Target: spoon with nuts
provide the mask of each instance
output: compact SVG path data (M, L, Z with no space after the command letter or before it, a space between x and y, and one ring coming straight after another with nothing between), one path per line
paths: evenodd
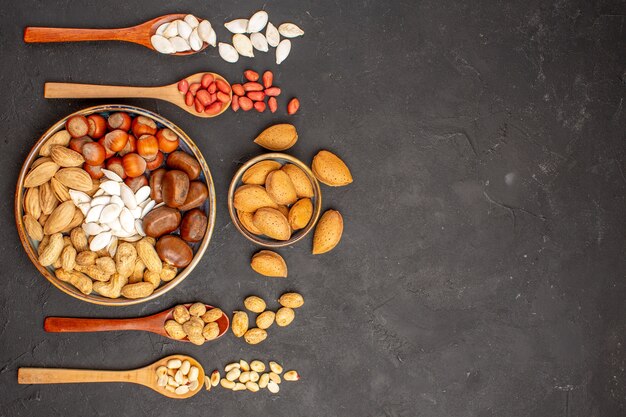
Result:
M183 342L191 342L200 346L207 341L215 340L222 336L229 328L229 318L221 309L202 303L180 304L173 308L145 317L125 319L70 318L62 317L47 317L44 322L44 330L48 332L90 332L134 330L152 332L171 339Z
M39 384L125 382L143 385L169 398L183 399L188 398L198 393L204 385L205 373L203 368L198 361L188 355L171 355L142 368L118 371L56 368L18 368L18 384Z
M122 28L106 29L68 28L36 27L26 27L23 38L26 43L76 42L79 41L122 41L134 43L141 45L158 52L181 56L195 54L205 49L209 44L204 40L200 45L200 49L192 49L167 52L163 50L159 52L152 37L156 35L160 37L159 28L165 24L176 21L181 21L190 15L180 14L168 14L150 20L135 26ZM198 24L202 22L194 18Z
M197 117L208 118L219 116L229 108L232 101L232 88L226 79L218 74L210 72L194 73L175 83L161 86L147 87L72 83L46 82L44 86L44 98L146 98L157 99L169 102Z

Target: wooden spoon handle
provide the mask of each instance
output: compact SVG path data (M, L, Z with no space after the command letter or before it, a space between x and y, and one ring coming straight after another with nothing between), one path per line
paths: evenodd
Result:
M47 317L44 322L44 329L48 332L95 332L108 331L131 330L136 330L153 331L154 324L146 318L124 319L103 319L81 318ZM161 327L164 325L161 322Z
M18 384L45 384L68 383L105 382L136 382L135 371L111 371L89 370L38 368L19 368L18 373Z
M80 41L88 41L111 40L125 41L137 43L135 37L131 36L133 32L131 28L103 29L56 28L43 27L27 27L24 32L24 42L29 43L69 42Z
M44 97L47 98L163 98L163 89L168 87L140 87L118 86L101 85L66 83L47 82L44 86Z

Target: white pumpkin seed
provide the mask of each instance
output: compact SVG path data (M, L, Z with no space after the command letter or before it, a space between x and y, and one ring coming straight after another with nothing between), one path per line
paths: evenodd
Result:
M202 20L204 21L200 22L197 28L200 39L205 42L209 43L209 39L212 28L210 22L207 20Z
M149 186L144 186L140 188L139 188L135 194L135 198L136 204L140 204L144 202L150 195L150 191L151 191Z
M93 198L101 196L105 194L105 191L101 189L98 189L95 194L91 197Z
M120 214L119 220L122 227L126 232L135 234L135 219L133 215L128 208L124 207Z
M267 52L269 48L268 47L268 43L265 37L262 33L253 33L250 35L250 39L252 44L254 48L262 52Z
M193 30L193 29L189 24L182 20L178 20L178 36L186 40L188 40Z
M169 40L172 45L172 46L176 52L184 52L190 50L191 48L186 40L179 36L175 36L177 37L170 38Z
M102 232L95 236L91 242L89 247L91 251L96 252L100 250L105 248L110 243L112 236L112 232Z
M88 203L91 201L91 197L89 197L86 193L79 191L71 189L70 188L69 193L70 197L76 206L82 203Z
M151 43L155 50L161 53L166 54L171 54L175 52L174 48L166 37L159 35L153 35L151 38Z
M161 35L162 37L166 28L167 30L169 23L162 23L157 29L155 33L157 35Z
M293 38L304 35L304 31L301 29L296 25L292 23L284 23L279 26L278 30L280 34L284 37L289 38Z
M112 236L111 240L108 246L107 247L107 252L108 250L110 256L113 257L115 256L117 248L118 243L118 239L116 236Z
M100 218L102 212L105 206L103 205L99 205L97 206L91 207L87 214L85 216L84 222L87 223L98 222Z
M77 206L81 211L84 214L82 215L86 215L89 211L91 208L91 204L89 203L80 203L82 204L78 204Z
M231 33L235 34L239 34L246 33L248 23L248 19L236 19L231 21L224 24L224 25Z
M115 235L126 236L128 236L131 235L124 231L119 220L119 217L117 217L112 220L106 224Z
M133 209L137 207L137 203L133 191L125 184L121 184L120 189L120 196L126 207L132 210Z
M90 204L93 208L93 206L102 205L106 205L110 203L111 201L111 197L106 195L101 195L103 196L96 197L92 199Z
M113 181L119 182L123 182L123 179L113 171L102 168L101 171L107 178Z
M291 41L288 39L283 39L278 45L276 49L276 64L281 64L288 56L290 52L291 46Z
M268 16L267 12L263 11L257 11L249 20L247 26L247 33L252 33L259 32L265 27L268 22Z
M226 62L233 63L237 62L239 58L239 55L236 49L232 45L220 42L218 45L219 53L220 55Z
M122 201L121 197L114 195L113 197L112 195L110 202L111 204L115 204L121 207L123 207L125 206L123 201Z
M91 223L83 223L82 226L83 231L89 236L97 235L98 234L103 232L104 228L100 225L97 223L93 222Z
M120 183L116 181L105 181L100 184L99 188L104 190L107 194L112 195L120 195Z
M171 22L170 22L163 32L163 36L167 38L171 38L177 36L178 34L178 21L180 20L175 20Z
M101 214L99 218L100 223L108 224L113 229L110 223L117 220L122 210L122 208L116 204L109 204L103 208Z
M138 205L135 209L131 210L130 210L134 218L137 219L141 218L141 214L143 209L139 206Z
M246 35L242 34L234 34L232 40L233 46L239 54L248 57L254 57L253 46L250 39Z
M217 43L217 39L215 30L213 29L211 29L207 43L212 46L215 47Z
M198 34L198 33L197 29L193 29L193 30L189 38L189 43L193 51L198 51L202 49L203 43Z
M273 47L277 47L280 41L280 35L278 30L270 21L267 25L266 32L265 36L269 45Z
M145 232L143 228L143 223L141 219L137 219L134 223L135 229L137 234L141 236L146 236Z
M184 20L192 29L196 28L199 24L199 22L197 18L193 15L189 14L185 16Z
M144 207L142 210L141 215L140 217L142 218L155 207L156 203L154 200L148 200L148 202Z

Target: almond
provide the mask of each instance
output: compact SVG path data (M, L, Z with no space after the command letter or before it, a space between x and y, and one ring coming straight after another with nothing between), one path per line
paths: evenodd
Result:
M245 171L242 177L242 183L247 184L264 185L268 174L273 171L277 170L281 168L281 164L279 162L272 160L265 160L257 163L253 165Z
M313 213L313 205L311 199L307 198L302 198L295 203L289 210L288 219L290 225L293 230L299 230L307 226L312 217Z
M285 205L279 205L277 209L279 211L288 219L289 211L289 207L288 207Z
M241 337L247 332L248 328L248 316L246 312L240 311L234 311L231 326L232 331L235 337Z
M55 163L62 167L77 167L81 166L85 161L81 154L71 149L64 146L56 145L51 147L50 156Z
M34 187L28 189L25 194L24 199L24 209L25 213L31 215L36 221L41 215L41 210L39 194L39 187Z
M76 209L75 204L71 201L66 201L58 206L50 215L44 226L44 233L51 235L62 231L68 227L73 220Z
M71 189L87 192L87 191L91 191L94 185L92 180L90 176L87 172L80 168L70 167L72 168L63 168L56 172L55 177L64 185Z
M73 217L68 226L61 232L66 233L70 233L72 229L76 228L76 227L81 225L83 222L85 217L80 209L75 209Z
M322 150L314 157L311 167L314 174L319 181L330 186L343 186L352 183L353 179L349 169L343 161L334 154L326 150Z
M41 148L39 154L41 156L50 156L52 147L59 145L60 146L67 147L71 139L70 133L65 130L62 130L57 132L47 140Z
M286 217L281 212L276 209L264 207L257 210L253 217L253 223L262 233L271 238L278 240L288 240L291 236L291 229Z
M295 188L289 176L283 170L277 170L269 173L267 176L265 186L267 192L274 201L280 205L290 205L296 202L298 197L297 196Z
M261 298L257 296L249 296L244 300L244 304L245 308L252 312L257 313L261 313L266 309L266 305L265 301Z
M253 213L249 212L244 212L237 209L237 215L239 220L243 227L251 233L258 235L263 234L260 230L254 226L253 219Z
M58 200L55 195L51 187L51 182L46 182L39 187L39 197L41 209L43 215L50 215L55 208L58 204Z
M278 253L267 250L263 250L252 256L251 265L252 269L261 275L273 277L287 277L288 271L286 263L282 257Z
M235 208L240 211L253 213L260 208L267 207L277 208L277 204L270 196L264 188L258 185L243 185L235 191L233 202Z
M320 254L325 253L333 249L339 242L341 238L343 230L343 219L340 213L334 210L327 210L322 216L318 222L314 233L312 254Z
M269 127L262 132L255 138L254 142L259 145L269 150L276 151L283 151L293 146L297 141L298 137L295 126L288 124L278 124Z
M26 214L23 218L23 220L26 231L30 238L36 241L40 241L43 239L44 235L42 226L39 223L32 215Z
M52 177L56 174L60 167L55 162L51 161L47 161L40 164L34 168L26 175L24 183L24 187L29 188L38 186L48 182Z
M62 202L67 201L71 199L68 188L60 182L60 181L53 177L50 181L51 187L54 194L58 201Z
M286 164L280 169L285 172L286 172L295 187L296 193L299 198L310 198L314 196L313 186L309 178L305 172L301 169L295 165L291 164Z

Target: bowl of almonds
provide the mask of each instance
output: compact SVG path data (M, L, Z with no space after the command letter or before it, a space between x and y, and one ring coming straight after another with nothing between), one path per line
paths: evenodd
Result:
M21 242L33 264L55 287L76 298L100 305L130 305L153 299L172 289L190 274L208 247L215 223L215 191L210 171L199 149L183 131L167 119L144 109L122 105L104 105L85 109L61 119L43 134L27 156L18 178L15 197L15 219Z

